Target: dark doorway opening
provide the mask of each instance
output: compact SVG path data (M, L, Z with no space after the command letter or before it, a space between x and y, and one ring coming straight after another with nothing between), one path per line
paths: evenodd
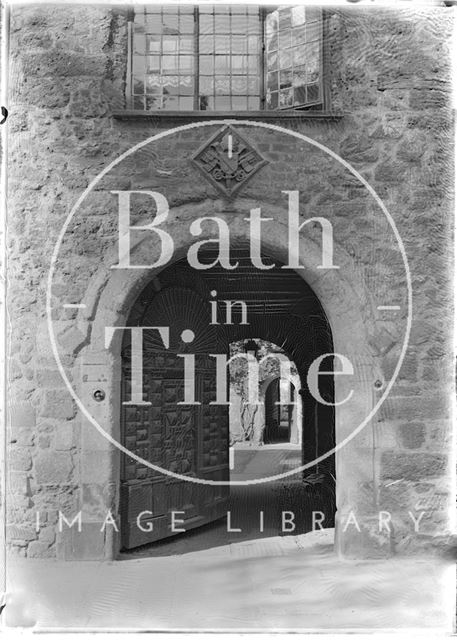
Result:
M290 443L291 435L292 405L280 405L280 378L275 378L268 385L265 396L265 429L264 444L273 444ZM294 387L289 383L289 399L294 402Z
M128 326L170 326L170 348L166 351L156 336L144 335L143 365L145 377L144 399L152 403L147 408L122 405L121 440L126 447L161 467L189 477L189 482L164 475L122 455L121 474L121 549L157 550L171 548L175 539L177 548L195 548L288 533L282 530L281 515L283 511L296 511L296 534L311 530L312 510L322 510L326 514L325 527L333 526L335 507L335 476L333 456L303 471L291 474L295 468L311 462L334 446L334 408L318 403L306 386L306 374L315 357L333 352L332 335L326 316L314 292L297 273L278 264L270 270L259 271L251 265L248 247L240 245L233 249L232 258L240 263L235 272L224 270L219 264L205 270L193 270L184 259L165 269L139 294L130 314ZM215 361L208 354L225 354L229 359L231 343L260 339L276 344L296 366L300 389L290 388L290 397L301 401L300 443L291 444L291 408L276 406L282 382L276 377L266 388L263 440L257 447L246 441L235 452L235 468L231 468L229 407L210 404L216 398ZM195 400L201 404L190 407L182 406L184 354L195 354L196 378ZM282 476L278 481L229 487L197 484L190 481L192 477L214 480L266 478L272 475ZM131 346L129 332L125 332L123 347L122 400L128 398L130 389ZM333 378L323 375L319 388L321 395L329 401L333 398ZM170 513L180 512L186 533L173 531ZM232 528L242 528L242 533L235 536L226 530L227 511L232 515ZM227 302L244 301L248 320L244 324L242 304L232 304L230 322L227 316ZM182 340L183 332L190 330L195 334L191 344ZM211 264L218 256L208 251L201 260ZM324 369L331 370L332 358L328 356ZM264 511L264 524L260 527L259 514ZM198 543L198 530L203 534Z

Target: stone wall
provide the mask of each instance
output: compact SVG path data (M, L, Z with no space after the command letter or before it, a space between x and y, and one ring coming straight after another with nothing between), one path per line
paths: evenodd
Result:
M438 545L448 532L448 509L453 500L450 409L452 386L452 126L450 71L451 12L444 8L425 10L362 9L327 10L326 65L331 108L341 119L283 119L273 122L318 141L350 163L375 189L394 219L404 243L411 271L414 315L408 350L398 379L386 402L363 433L337 455L339 549L348 556L413 552ZM134 144L191 120L166 118L120 119L112 115L124 106L128 11L114 7L13 6L11 15L8 174L9 319L10 325L9 373L8 536L12 552L29 557L105 557L116 553L104 532L99 534L100 512L109 507L116 514L119 498L115 464L108 473L100 461L112 459L105 443L83 445L90 429L67 391L56 366L49 339L45 303L49 262L63 222L82 192L107 165ZM367 387L376 398L375 380L389 381L399 356L406 319L406 278L392 232L373 199L349 171L321 149L284 133L234 124L255 146L269 163L255 175L230 206L194 169L189 158L221 125L181 131L141 149L117 165L95 187L67 228L52 288L52 316L64 365L77 383L82 355L90 354L103 293L110 290L117 253L117 203L111 189L148 189L163 192L172 208L167 226L181 254L192 241L188 224L198 215L216 215L228 221L235 237L247 237L243 215L256 205L275 220L273 233L264 244L284 247L287 201L282 191L299 189L302 216L325 216L334 224L336 262L343 273L341 282L332 274L324 281L308 281L319 297L327 295L329 323L338 334L332 300L350 316L349 300L358 299L357 315L347 334L360 332L360 356L368 362ZM92 533L77 544L56 531L57 511L74 514L83 508ZM395 527L379 534L374 525L379 510L392 511ZM126 315L136 284L125 288L126 300L113 300L112 314ZM376 304L403 304L396 322L375 312ZM415 534L407 512L425 510L420 534ZM151 210L138 201L133 224L150 221ZM319 228L305 233L306 252L319 242ZM158 250L153 244L135 239L138 256ZM85 313L62 308L63 302L89 302ZM342 524L354 509L363 532ZM342 438L351 430L347 413L336 436ZM40 510L41 530L35 531L35 512ZM338 339L342 348L355 337Z

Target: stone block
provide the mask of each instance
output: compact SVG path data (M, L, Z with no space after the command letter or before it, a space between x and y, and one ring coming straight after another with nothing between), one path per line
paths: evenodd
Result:
M417 110L438 109L448 106L451 99L450 94L442 90L429 88L421 88L419 89L412 89L410 93L409 105L411 109Z
M379 151L375 143L368 136L359 134L347 136L341 143L340 152L344 159L350 162L362 162L367 163L374 162L378 159Z
M104 484L112 481L114 456L111 451L84 451L81 462L81 475L83 483L92 484Z
M407 162L418 162L421 158L425 152L425 148L421 139L416 139L413 135L410 138L401 142L397 150L397 158L402 161Z
M407 421L417 421L446 419L449 415L450 407L450 397L437 394L422 395L417 397L396 397L389 398L381 410L383 417L388 418Z
M10 471L8 475L8 482L7 487L8 491L13 494L22 495L24 496L28 494L28 477L26 472L16 471Z
M89 77L103 76L107 59L106 55L82 55L78 53L71 52L65 49L55 49L53 50L39 53L23 52L21 56L23 67L23 74L27 77L61 77L68 78L78 76L91 76Z
M376 355L384 355L390 351L394 347L396 343L396 339L383 327L381 327L374 336L370 337L369 343L373 350Z
M63 528L61 532L57 532L56 545L57 558L63 560L101 560L105 559L105 532L100 530L103 524L103 521L95 523L91 522L82 524L80 533L76 526L71 528Z
M386 161L377 165L374 175L376 181L381 183L394 184L399 184L404 181L407 165L401 162L393 161Z
M34 429L36 422L36 410L30 403L26 402L23 403L11 405L9 409L9 423L13 432L17 429L23 428Z
M63 451L52 451L47 449L39 452L35 460L35 479L38 484L56 484L68 482L73 468L71 454Z
M60 374L57 370L49 369L39 369L36 375L37 383L39 387L50 387L54 388L59 387L64 387L64 382Z
M27 525L10 524L6 526L6 540L19 540L28 541L37 540L38 534L34 527Z
M83 417L81 427L81 440L84 451L109 451L112 447L112 446L104 435L97 430L95 426ZM103 425L103 418L101 415L97 415L94 410L95 417L99 422L99 423Z
M55 557L56 554L54 549L50 545L45 542L38 541L34 541L29 544L27 551L27 558L50 558Z
M427 430L427 436L428 448L432 450L448 450L452 442L452 426L448 423L438 423L434 424L431 424Z
M413 353L405 356L399 374L399 380L403 380L411 382L416 382L418 378L418 365L417 356Z
M432 325L428 322L420 319L416 319L413 323L409 340L409 344L415 346L427 343L430 339L430 338L436 334L436 327Z
M56 538L56 532L55 527L51 526L45 526L47 527L42 527L39 532L39 541L45 543L49 545L53 544Z
M417 356L413 353L409 353L404 358L398 376L398 381L417 382L418 378L418 367ZM390 380L392 377L399 360L398 353L392 353L385 357L383 361L383 372L386 380Z
M28 29L23 29L19 30L13 34L10 44L10 48L13 50L36 49L49 49L52 45L52 39L50 33L44 29L40 30L35 27Z
M399 453L395 451L386 451L382 453L381 462L381 476L383 480L406 480L419 481L426 478L438 478L446 475L448 468L448 460L447 456L439 454L419 453L410 454L408 453Z
M45 109L51 109L64 107L68 104L70 97L70 93L66 87L56 79L49 79L43 78L38 82L34 83L21 93L26 97L28 104Z
M73 447L74 441L74 423L61 423L56 427L54 439L54 446L56 450L69 450Z
M17 430L12 436L11 441L13 441L17 444L23 447L29 447L33 446L34 440L34 433L27 428L23 428Z
M402 423L398 428L399 438L402 446L408 449L418 449L424 444L425 440L426 428L424 423L415 422Z
M82 488L82 502L83 514L86 519L95 520L103 520L106 516L108 510L115 511L116 484L111 483L109 484L84 484Z
M48 435L44 434L40 434L37 439L38 444L39 448L44 449L46 449L50 447L51 441L51 437Z
M72 419L76 414L76 406L67 389L58 390L54 389L45 391L43 395L43 402L40 411L40 416L57 419Z
M31 469L32 465L32 459L31 454L29 449L20 447L12 447L8 455L8 465L10 470L15 471L27 471Z
M348 522L349 514L341 514L337 512L335 520L335 549L340 557L347 559L380 559L389 557L391 554L391 542L389 533L385 530L381 532L378 531L378 525L379 519L375 517L363 519L354 512L354 513L360 532L353 523L346 527Z
M81 348L84 344L87 338L83 333L74 327L71 327L58 336L58 341L60 345L65 353L70 354L77 353Z
M412 483L400 481L401 482L389 482L381 485L379 493L379 509L391 512L406 511L412 507L414 498L412 487Z
M18 362L15 358L11 358L9 365L8 378L10 381L14 381L20 379L22 376L22 369Z
M35 342L38 355L42 358L47 362L55 364L54 357L50 341L49 334L48 324L45 320L37 324L35 335Z

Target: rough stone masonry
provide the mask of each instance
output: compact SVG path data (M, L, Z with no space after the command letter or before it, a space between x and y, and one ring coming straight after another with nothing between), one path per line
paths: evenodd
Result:
M451 407L453 385L452 300L453 113L451 107L450 41L452 33L451 11L444 7L425 9L362 9L351 7L325 9L325 68L329 116L268 120L319 141L350 163L376 190L393 217L404 242L412 276L413 320L408 350L398 378L386 402L359 439L340 452L337 459L337 546L342 555L357 557L444 551L451 533L449 515L454 500ZM7 535L10 552L31 558L114 558L118 551L116 537L99 527L108 508L117 518L119 483L117 456L87 424L65 387L51 350L45 305L49 261L62 224L81 193L108 163L141 140L194 119L155 114L149 118L124 117L129 10L114 6L30 5L12 7L10 21L8 176L8 245L9 381ZM80 376L81 355L91 353L91 342L102 321L125 316L141 283L117 286L110 266L115 263L118 219L112 189L149 189L165 193L173 213L167 227L181 251L188 245L187 225L194 217L216 213L231 221L260 202L266 215L275 217L273 237L282 238L285 223L284 190L297 189L305 212L328 217L335 227L336 254L344 267L345 291L336 279L316 280L316 293L327 299L331 325L343 312L354 319L354 330L374 366L367 375L374 395L373 381L389 379L399 356L400 340L395 323L386 316L374 321L372 291L389 301L404 295L405 279L399 254L367 193L355 179L318 150L282 134L235 124L269 162L238 195L230 210L212 186L198 176L188 159L204 140L201 130L187 130L157 142L153 153L139 152L120 164L100 182L69 229L53 286L53 317L66 366L75 380ZM81 536L57 528L58 511L72 516L81 509L86 526ZM372 527L381 509L393 513L396 526L389 532ZM92 301L85 315L62 307L61 300ZM338 524L354 509L362 532ZM425 511L418 534L411 527L408 511ZM347 304L352 290L367 293L356 311ZM383 282L373 274L384 264L390 267ZM99 311L108 291L111 297L109 313ZM139 207L134 222L145 221L145 211ZM34 525L37 510L42 524L39 532ZM203 131L208 138L219 126ZM310 245L317 239L310 230Z

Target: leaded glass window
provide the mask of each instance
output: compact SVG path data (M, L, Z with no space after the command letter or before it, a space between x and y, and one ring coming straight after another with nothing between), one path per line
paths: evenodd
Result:
M232 111L303 108L322 104L322 26L321 9L314 7L282 7L272 10L253 5L201 5L197 8L190 5L169 6L150 5L136 9L134 20L131 24L131 42L128 97L131 108L145 110L203 110Z
M133 27L132 78L133 108L145 110L165 109L170 110L191 110L195 108L195 42L194 7L185 5L164 7L156 5L150 5L142 9L136 9Z
M322 73L321 66L322 22L320 9L315 7L295 6L297 7L282 7L268 14L265 20L266 109L280 109L319 104L322 100Z
M203 6L199 7L198 51L199 55L199 108L206 110L260 110L260 90L259 73L262 38L261 19L259 7L235 5L227 6Z

